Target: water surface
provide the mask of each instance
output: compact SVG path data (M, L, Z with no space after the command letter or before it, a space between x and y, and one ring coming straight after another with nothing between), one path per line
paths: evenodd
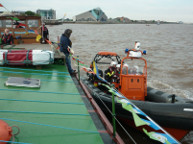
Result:
M93 59L97 52L102 51L110 51L115 52L119 54L122 59L125 55L124 51L126 47L130 49L134 48L134 43L136 40L141 42L141 50L147 50L147 54L145 57L148 63L148 86L156 88L169 93L173 93L193 100L193 35L193 25L179 24L173 24L153 25L147 26L143 24L64 24L57 26L48 26L50 34L50 39L53 41L57 41L57 36L61 36L65 29L69 28L73 30L71 37L72 42L74 51L76 56L79 55L81 61L84 61L86 65L90 65L90 63ZM184 143L189 144L193 143L193 132L185 139ZM85 75L84 71L81 71L81 75Z

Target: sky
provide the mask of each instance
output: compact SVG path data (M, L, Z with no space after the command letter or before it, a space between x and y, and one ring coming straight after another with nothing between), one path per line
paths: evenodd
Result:
M0 0L0 3L9 10L21 11L25 11L30 10L35 12L38 9L52 9L56 10L56 18L62 18L66 13L66 18L72 18L76 15L85 12L94 8L100 7L105 13L109 18L114 18L123 16L133 20L160 20L173 22L182 21L188 23L193 23L193 0ZM0 11L4 11L4 8L0 7Z

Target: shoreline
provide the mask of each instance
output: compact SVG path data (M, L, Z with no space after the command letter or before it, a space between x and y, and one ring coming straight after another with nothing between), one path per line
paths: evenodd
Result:
M124 23L118 22L99 22L95 21L91 22L83 21L66 21L62 22L55 22L49 23L49 22L45 24L48 25L53 25L68 24L143 24L148 26L151 25L156 24L154 25L169 24L180 24L182 23L170 22L164 22L159 24L155 23L151 22L153 23L149 23L135 22ZM184 24L186 24L185 22Z

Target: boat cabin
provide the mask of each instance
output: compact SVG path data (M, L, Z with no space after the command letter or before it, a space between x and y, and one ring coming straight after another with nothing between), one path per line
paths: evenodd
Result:
M120 79L118 90L126 97L129 99L137 100L141 100L143 101L145 100L145 96L147 96L147 63L145 59L143 58L142 57L143 52L139 51L130 50L127 52L127 56L123 58L121 62Z
M96 86L100 89L104 90L104 86L101 86L101 82L112 84L113 84L115 88L119 90L123 95L129 99L135 100L139 100L144 101L146 96L147 96L147 64L146 60L141 56L147 52L145 51L143 52L136 46L135 49L124 51L128 55L121 60L117 53L111 52L98 52L94 59L94 60L91 64L90 68L92 69L95 74L96 75L90 74L88 73L89 78L94 84ZM139 48L140 47L139 43L136 43L136 45L139 44Z
M14 41L14 44L19 44L23 43L27 44L38 43L40 43L36 41L37 33L38 33L41 31L37 29L40 27L41 23L41 17L39 16L16 16L11 15L7 16L0 16L0 36L1 38L4 33L5 28L8 28L13 37Z

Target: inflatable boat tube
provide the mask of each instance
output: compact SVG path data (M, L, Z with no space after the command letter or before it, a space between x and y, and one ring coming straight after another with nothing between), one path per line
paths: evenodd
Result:
M131 100L133 103L149 116L155 121L162 126L172 128L187 130L193 130L193 102L189 100L176 96L175 97L176 102L172 103L171 96L171 95L154 89L149 87L148 86L147 97L152 101L141 101ZM107 111L107 110L104 105L103 102L107 105L110 110L112 106L112 102L111 95L107 94L103 92L92 84L92 83L86 80L82 80L85 85L88 89L91 94L103 111ZM119 117L126 119L131 119L132 117L131 113L130 112L123 109L120 103L115 102L116 114Z
M44 50L0 50L0 65L45 65L52 64L54 61L54 53L52 51Z

